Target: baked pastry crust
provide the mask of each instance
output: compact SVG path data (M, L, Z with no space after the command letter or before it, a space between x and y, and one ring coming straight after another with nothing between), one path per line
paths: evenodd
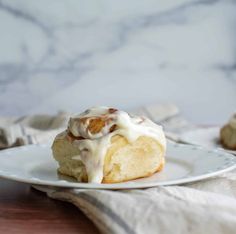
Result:
M125 137L118 135L114 135L111 139L111 144L106 153L104 161L103 172L103 178L102 183L117 183L144 177L147 177L163 169L165 163L164 154L164 149L156 140L146 136L142 136L132 143L129 143ZM72 158L78 155L80 151L73 142L77 140L70 137L66 131L57 136L53 143L52 147L54 158L58 161L59 165L58 172L62 174L74 177L79 181L88 182L88 176L85 167L81 161L75 160Z

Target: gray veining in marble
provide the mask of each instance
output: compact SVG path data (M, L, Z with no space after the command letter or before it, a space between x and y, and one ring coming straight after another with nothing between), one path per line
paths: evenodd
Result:
M0 0L0 115L20 115L39 112L53 113L59 110L65 110L77 112L92 105L112 105L121 108L128 108L155 102L175 102L190 120L200 123L221 123L227 120L230 114L236 110L236 26L236 0L197 0L193 1L181 0L146 0L115 1L105 0L67 0L36 1L20 0Z

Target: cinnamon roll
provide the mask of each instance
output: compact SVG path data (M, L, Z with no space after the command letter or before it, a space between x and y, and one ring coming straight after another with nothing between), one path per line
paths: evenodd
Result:
M125 112L113 108L103 107L94 107L78 115L71 117L69 121L68 128L63 132L56 136L52 146L53 155L59 166L58 171L62 174L71 176L75 178L79 181L97 183L116 183L149 176L163 168L165 162L166 140L162 127L154 123L150 120L144 117L132 116Z
M224 148L232 150L236 150L236 112L230 119L228 123L221 128L220 133L220 141Z

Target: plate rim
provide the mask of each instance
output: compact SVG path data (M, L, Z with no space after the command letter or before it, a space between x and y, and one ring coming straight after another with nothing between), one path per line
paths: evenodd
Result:
M191 135L192 134L195 132L210 131L210 130L215 131L219 131L221 127L219 126L210 126L208 127L204 127L192 129L190 129L181 133L179 139L182 144L187 144L191 145L202 146L193 141L187 139L189 134ZM236 150L232 150L223 148L220 144L218 145L216 145L215 148L211 147L203 146L202 147L210 149L217 149L226 152L230 154L236 155ZM219 138L219 136L215 136L218 138Z
M90 183L70 182L63 180L57 182L48 180L43 180L35 178L23 179L25 178L20 178L13 174L7 174L0 170L0 178L2 178L10 180L24 183L32 185L32 186L37 185L49 187L60 188L64 188L87 189L98 189L111 190L130 189L149 188L159 186L165 186L186 184L199 181L205 180L222 174L230 171L236 168L236 162L234 164L228 167L211 172L200 175L171 180L167 181L153 182L147 182L143 184L131 181L126 182L126 184L122 183L104 184ZM210 148L194 145L185 145L187 144L169 142L169 144L175 145L178 147L193 147L198 150L209 151L213 153L218 153L232 157L236 158L234 155L224 151L217 149L208 149ZM37 147L44 148L51 147L47 144L33 144L31 145L26 145L8 149L1 150L0 153L1 154L5 152L12 152L20 150L18 149L24 150L24 148L28 149L29 148L33 148Z

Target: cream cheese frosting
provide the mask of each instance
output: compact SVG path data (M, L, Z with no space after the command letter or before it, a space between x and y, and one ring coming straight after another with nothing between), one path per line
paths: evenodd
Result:
M148 136L154 138L161 145L164 150L166 149L166 139L162 127L154 123L150 120L144 117L132 116L125 112L107 107L102 106L89 109L79 115L76 115L71 118L68 125L68 131L75 137L73 144L80 149L80 154L73 157L74 160L81 160L85 166L88 177L88 182L97 183L101 183L103 178L103 170L104 160L107 150L110 146L112 136L117 135L123 136L131 143L138 139L141 136ZM75 138L81 138L78 140Z

